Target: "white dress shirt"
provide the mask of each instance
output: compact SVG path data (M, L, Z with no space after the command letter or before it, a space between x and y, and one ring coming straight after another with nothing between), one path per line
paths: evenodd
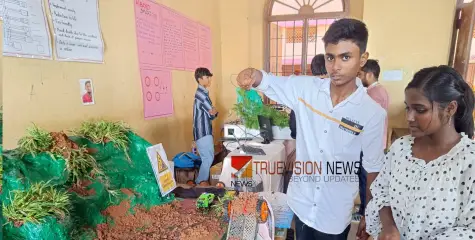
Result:
M368 173L378 172L382 168L384 156L382 141L386 115L386 111L366 94L360 80L356 81L358 89L345 100L334 107L330 95L330 79L322 79L311 76L295 76L285 77L273 76L263 71L263 80L256 89L262 92L272 100L292 108L295 112L297 125L296 154L296 161L292 178L287 193L289 197L288 204L303 223L321 232L329 234L341 234L350 223L353 203L358 191L358 180L356 169L346 170L342 176L328 170L327 164L331 164L359 165L361 150L364 154L363 165ZM312 163L321 163L321 172L315 171L316 167L311 168ZM301 170L298 175L296 166L300 163ZM304 165L310 166L304 169ZM339 173L344 172L341 168Z

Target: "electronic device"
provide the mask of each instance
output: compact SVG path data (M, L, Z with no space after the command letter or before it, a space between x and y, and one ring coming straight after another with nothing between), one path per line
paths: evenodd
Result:
M246 145L241 145L241 149L245 154L256 155L266 155L266 154L263 149L250 146Z
M258 148L246 145L242 145L239 140L239 139L236 138L236 140L238 144L240 149L244 154L255 155L266 155L266 153L260 148Z
M261 137L265 140L261 143L265 144L269 144L272 140L273 142L273 131L271 122L270 118L259 115L258 118L259 125L260 129L260 133Z
M259 137L260 137L260 131L256 129L247 129L244 125L236 124L224 124L224 136L222 136L226 139L253 139Z
M224 137L226 138L221 138L220 141L225 142L232 141L236 141L236 138L232 137L233 138L229 137ZM248 137L250 138L240 138L240 140L245 141L250 141L255 139L256 138L252 138Z
M270 106L276 110L280 111L284 111L288 108L284 105L280 104L270 104L272 105L268 105Z
M281 128L277 126L272 126L272 132L274 141L275 140L290 140L294 139L291 137L291 131L289 127Z

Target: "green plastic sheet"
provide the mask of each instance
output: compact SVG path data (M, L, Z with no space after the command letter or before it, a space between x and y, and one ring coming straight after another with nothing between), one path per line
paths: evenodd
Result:
M52 217L45 218L40 224L27 223L19 227L15 227L12 223L2 219L6 223L3 228L6 239L52 239L56 240L71 239L82 239L87 240L95 238L92 229L97 225L103 223L112 223L111 219L107 219L101 212L111 206L117 205L126 200L130 202L131 207L130 212L137 205L142 205L148 208L175 200L173 195L162 197L146 151L151 144L131 131L128 135L129 141L128 154L110 142L103 144L97 144L80 137L70 137L73 141L92 150L92 154L103 172L105 180L95 179L87 188L94 189L95 194L88 196L82 196L74 192L71 193L71 209L69 219L59 220ZM0 200L6 205L10 204L10 197L14 197L10 191L15 190L27 190L32 183L43 181L48 182L52 185L66 190L70 188L71 184L68 180L68 172L66 168L66 160L44 153L34 156L30 155L20 156L15 150L4 153L4 167L3 190ZM131 190L134 194L130 196L120 190L125 188ZM88 233L83 229L89 229Z
M3 227L4 233L4 239L15 240L66 240L70 239L71 224L71 220L69 219L58 220L58 219L51 217L45 217L40 224L29 223L25 223L20 227L15 227L12 223L8 223Z
M96 144L84 138L73 138L80 145L84 145L88 148L93 149L93 155L108 179L112 189L116 189L127 188L133 191L137 197L137 203L149 207L162 204L167 203L173 200L173 196L162 197L146 151L146 149L152 145L142 138L131 132L128 135L130 143L128 153L129 159L125 153L120 149L114 146L114 143L110 142L106 144Z

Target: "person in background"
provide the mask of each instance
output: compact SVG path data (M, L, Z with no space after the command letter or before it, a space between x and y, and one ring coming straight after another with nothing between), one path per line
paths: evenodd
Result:
M364 150L363 164L368 172L367 177L368 185L373 182L384 163L383 136L386 113L384 109L367 95L357 75L368 59L367 49L368 31L365 24L359 20L343 18L332 23L323 37L325 48L325 67L331 78L321 79L310 76L275 76L253 68L244 69L237 76L238 85L244 89L256 88L271 99L289 107L295 111L296 119L299 123L296 145L297 165L298 161L303 165L321 162L332 164L339 162L346 164L353 164L360 161L360 151ZM290 182L287 193L289 206L295 214L295 227L297 240L315 239L322 240L347 240L350 229L354 198L358 191L358 182L351 180L347 181L333 180L327 178L336 176L330 171L322 172L305 172L299 176L309 178ZM356 168L341 174L355 180ZM360 230L365 228L364 217L359 226ZM327 181L315 177L324 174Z
M387 111L389 107L389 97L388 93L384 87L384 86L380 84L378 80L380 73L380 67L378 61L373 59L369 59L363 67L359 74L359 78L361 79L362 83L367 89L367 94L382 107ZM386 137L384 141L386 142ZM384 144L386 147L386 143Z
M383 108L388 112L389 104L389 97L388 93L384 87L378 81L380 73L380 67L377 60L372 59L368 59L366 63L363 67L359 74L362 83L367 89L367 94L376 102ZM360 193L360 200L361 204L359 210L353 217L354 221L359 221L365 212L366 200L366 172L361 164L358 176L359 177ZM387 139L387 129L388 119L386 116L386 120L384 132L383 143L384 149L388 148L386 145ZM363 157L363 151L360 156Z
M210 169L214 159L214 143L212 133L212 121L217 117L218 113L215 107L213 107L209 94L209 86L210 88L213 74L206 68L197 68L195 72L195 79L198 83L198 87L195 96L193 112L193 130L194 140L202 162L196 180L195 179L196 184L205 185L209 185L208 181L209 179Z
M91 81L86 81L85 84L85 88L86 92L82 97L83 103L92 103L93 101L92 94L92 90Z
M475 238L475 160L474 119L472 114L474 110L474 94L471 88L456 70L447 66L425 68L416 73L405 89L406 118L411 134L396 140L391 146L381 171L371 186L372 200L367 204L366 214L367 232L378 239L390 240L411 239L466 240Z
M318 77L319 78L324 79L329 77L327 71L325 67L325 58L324 54L318 54L312 59L311 66L311 71L313 75Z

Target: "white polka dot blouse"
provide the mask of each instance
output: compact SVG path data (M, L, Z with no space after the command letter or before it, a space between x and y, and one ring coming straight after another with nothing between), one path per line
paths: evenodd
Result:
M377 236L381 230L379 211L384 206L390 207L402 240L437 239L458 240L475 239L475 142L462 133L461 141L446 154L428 163L412 156L413 137L409 136L402 137L394 142L386 156L384 167L370 187L373 198L368 204L366 211L366 218L367 232L373 236Z

